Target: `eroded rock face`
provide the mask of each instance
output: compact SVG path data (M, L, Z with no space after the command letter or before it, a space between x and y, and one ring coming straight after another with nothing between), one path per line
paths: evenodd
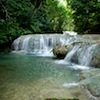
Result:
M64 58L68 52L69 50L69 46L67 45L56 44L56 46L52 49L54 50L52 50L54 55L58 58Z

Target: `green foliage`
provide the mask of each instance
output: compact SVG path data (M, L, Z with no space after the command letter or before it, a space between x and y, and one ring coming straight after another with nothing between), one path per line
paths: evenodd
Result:
M26 31L30 33L30 29L29 31L26 27L24 28L23 29L22 24L23 26L25 25L24 22L25 24L24 19L25 21L28 19L28 16L26 17L27 13L33 8L28 4L30 3L26 3L29 1L25 0L21 1L22 0L6 0L8 1L1 0L0 3L1 8L0 21L0 28L1 26L0 31L0 44L4 43L8 43L10 42L15 38L23 34L26 34ZM27 19L25 20L25 16Z
M98 0L89 0L91 1L83 0L42 0L0 0L0 44L12 42L15 38L21 35L26 34L42 33L47 32L60 32L68 30L70 31L74 30L80 32L78 33L83 33L95 32L93 31L99 32L100 28L100 1Z
M75 22L75 27L76 25L75 30L81 33L85 33L98 32L100 31L100 1L98 0L88 0L90 1L84 0L73 0L75 1L71 0L67 0L69 1L69 5L71 5L71 7L75 12L73 15Z
M35 33L40 32L38 33L43 33L44 31L55 32L66 30L73 30L74 27L72 17L72 11L68 5L65 7L58 2L58 0L0 0L0 28L0 44L10 42L15 38L23 34Z
M64 6L59 3L58 0L47 0L46 4L45 5L45 10L47 11L45 11L47 15L48 23L49 23L51 28L52 28L52 31L58 31L69 30L73 30L74 26L73 24L72 11L68 5ZM67 4L66 1L65 3Z

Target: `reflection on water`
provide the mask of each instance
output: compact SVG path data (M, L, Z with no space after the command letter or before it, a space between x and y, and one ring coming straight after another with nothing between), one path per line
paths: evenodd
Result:
M78 70L71 69L65 66L67 65L63 65L55 64L53 61L54 59L46 57L36 57L31 55L13 54L1 54L0 57L0 100L43 100L47 98L82 98L79 100L88 100L84 93L78 85L73 87L68 88L63 86L64 83L69 83L78 82L78 74L81 72Z

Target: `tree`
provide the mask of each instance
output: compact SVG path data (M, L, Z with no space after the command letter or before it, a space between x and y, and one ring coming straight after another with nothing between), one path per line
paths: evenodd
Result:
M0 28L0 43L5 43L10 42L16 38L17 37L23 34L35 33L39 32L40 33L44 33L45 31L54 32L60 32L64 30L73 30L74 27L73 22L72 15L72 11L68 5L66 6L61 5L58 0L0 0ZM67 4L66 1L65 3Z
M71 5L71 7L74 11L73 18L74 16L74 19L75 23L74 21L76 28L75 26L75 30L81 33L91 33L91 32L93 33L100 32L100 1L98 0L89 0L91 1L83 0L73 0L75 1L71 0L68 0L69 5Z

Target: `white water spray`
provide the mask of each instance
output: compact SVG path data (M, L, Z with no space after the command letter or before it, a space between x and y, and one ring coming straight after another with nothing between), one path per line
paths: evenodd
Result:
M31 53L39 56L53 56L52 50L55 45L60 43L63 44L65 43L65 37L63 35L59 35L55 34L56 35L30 35L22 36L16 39L13 43L13 47L15 51L23 52L27 53Z

